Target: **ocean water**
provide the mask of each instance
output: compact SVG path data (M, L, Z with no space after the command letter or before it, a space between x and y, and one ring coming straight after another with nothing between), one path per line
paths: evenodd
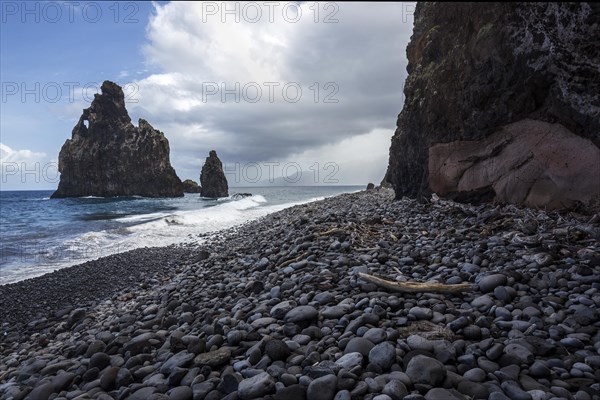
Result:
M291 206L321 199L342 193L360 190L362 186L330 186L326 187L286 187L230 188L230 194L248 192L254 195L238 200L227 198L215 200L203 199L197 194L187 194L182 198L156 199L135 197L50 199L51 191L0 191L1 220L0 225L0 284L8 284L94 259L141 247L163 246L178 243L197 243L203 239L198 235L211 233L243 223Z

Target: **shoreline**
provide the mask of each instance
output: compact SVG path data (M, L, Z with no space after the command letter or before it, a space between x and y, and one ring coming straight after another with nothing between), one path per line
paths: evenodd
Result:
M268 216L296 207L320 201L345 194L359 193L357 191L301 201L259 217L248 220L234 226L199 234L194 241L184 241L170 245L154 247L141 247L109 255L68 266L59 268L54 271L15 282L0 285L0 304L9 306L0 308L0 338L4 333L3 329L8 325L19 324L51 317L53 313L62 316L69 310L95 306L98 302L114 296L119 292L137 289L137 285L141 285L145 289L157 284L159 278L166 278L174 272L170 269L174 267L181 273L181 267L208 257L204 245L223 240L216 237L234 234L238 229ZM75 286L80 290L71 296L57 290L63 290L67 292ZM124 281L121 275L115 280L117 272L125 272L129 275ZM164 265L160 265L158 259L164 258L165 251L169 253ZM134 267L123 271L122 262L128 263ZM32 310L32 305L45 304L43 309L34 305ZM0 339L0 355L2 352L2 340ZM154 274L151 279L144 274ZM143 278L147 278L145 282L139 282ZM40 288L53 288L41 291ZM205 242L198 243L198 239Z
M148 214L132 214L110 219L123 220L126 225L121 227L108 227L83 231L64 238L63 244L56 244L55 247L65 254L57 258L58 263L44 263L45 254L34 254L33 257L40 257L41 261L39 265L35 262L31 265L14 263L10 266L0 267L0 286L15 283L86 263L141 248L155 248L173 246L192 246L202 239L268 214L279 211L283 209L337 195L342 193L338 192L333 194L325 193L321 196L283 201L276 199L275 205L265 201L261 193L257 193L253 196L255 207L241 208L240 212L253 214L230 221L225 221L219 227L212 221L208 221L209 228L205 229L194 222L185 221L188 216L215 219L209 212L220 208L204 207L192 209L186 203L168 213L164 211L157 211L155 217L139 219L140 217L153 215L152 211ZM140 243L125 237L110 241L104 237L110 234L113 229L137 232L145 232L145 225L168 218L170 214L174 219L166 223L187 228L188 232L166 231L158 231L149 238L142 238ZM85 236L91 234L103 235L104 242L92 248L92 252L98 253L91 257L84 254L77 254L78 246L86 247ZM232 207L236 208L237 201L230 198L210 199L216 206ZM339 186L347 189L349 193L359 191L357 186ZM128 221L136 218L139 220L136 224ZM75 256L69 256L72 245ZM179 217L185 220L178 221Z
M200 245L135 249L0 287L2 335L0 341L0 398L47 398L54 392L61 398L144 398L171 399L212 398L327 398L331 385L342 398L427 398L522 398L543 392L547 398L566 396L600 396L600 248L589 233L600 229L567 216L511 206L471 206L441 200L425 205L411 200L395 200L388 189L343 194L281 210L221 232ZM389 280L432 281L448 284L470 283L472 289L461 294L395 293L358 278L364 272Z

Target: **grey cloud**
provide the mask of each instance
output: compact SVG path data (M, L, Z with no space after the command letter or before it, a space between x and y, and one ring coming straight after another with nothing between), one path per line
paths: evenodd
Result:
M403 22L398 5L382 4L340 4L339 23L291 27L286 51L275 51L283 83L299 82L303 89L303 99L295 104L286 103L280 98L273 104L264 101L254 104L229 100L224 103L214 99L205 104L193 106L184 111L174 109L158 110L142 103L154 96L176 100L180 96L201 99L202 84L200 75L193 76L185 73L193 70L194 55L183 56L178 66L177 59L163 63L164 73L183 71L178 92L168 85L153 87L147 80L140 83L156 90L153 94L146 92L132 114L140 115L165 132L170 139L174 163L186 171L193 167L193 158L198 157L202 161L209 149L216 148L222 160L239 162L280 160L303 151L338 142L346 138L367 133L376 128L394 129L397 115L403 104L403 82L406 76L406 61L405 50L412 28L412 19ZM335 82L339 88L337 104L314 103L311 99L313 94L308 88L314 82L320 83ZM150 54L169 50L167 43L161 43L159 34L150 30L153 41L145 51ZM197 134L190 141L185 128L195 124L219 135ZM196 40L211 40L199 27L187 35L198 34ZM206 71L211 60L206 58L207 65L199 65L196 71ZM178 126L177 132L168 132L167 127ZM237 77L243 86L245 77ZM177 52L183 51L179 43Z

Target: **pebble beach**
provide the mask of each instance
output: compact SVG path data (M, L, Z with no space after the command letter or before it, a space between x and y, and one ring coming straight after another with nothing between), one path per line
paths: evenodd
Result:
M391 189L379 189L341 195L283 210L212 236L206 235L202 244L137 249L0 287L0 398L43 400L123 399L158 400L241 399L330 399L419 400L489 399L500 400L600 399L600 217L573 213L548 212L509 205L466 205L435 198L423 203L407 199L395 200ZM363 279L365 273L399 286L411 282L464 286L464 290L448 293L428 291L405 293Z

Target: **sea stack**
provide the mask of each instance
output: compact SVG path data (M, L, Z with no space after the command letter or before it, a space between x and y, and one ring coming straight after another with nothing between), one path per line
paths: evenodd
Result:
M200 193L200 187L197 182L194 181L190 179L187 179L183 181L183 191L186 193Z
M228 197L228 184L223 169L222 164L215 150L211 150L201 171L200 182L201 187L200 192L202 197L215 198Z
M397 121L397 129L393 137L386 180L393 185L397 199L404 196L426 198L433 192L460 201L488 201L517 203L532 207L565 208L581 205L595 207L600 197L600 83L598 69L600 62L600 43L597 39L600 8L590 3L420 3L415 9L413 34L407 48L408 76L404 88L405 102Z
M174 197L183 196L183 185L170 163L169 154L169 143L164 134L150 125L147 121L140 119L137 128L133 125L125 107L124 94L121 86L106 80L101 87L101 94L96 94L91 106L84 111L72 132L72 138L66 141L60 152L58 169L61 173L58 189L52 194L52 198L92 196L109 197L117 196Z

